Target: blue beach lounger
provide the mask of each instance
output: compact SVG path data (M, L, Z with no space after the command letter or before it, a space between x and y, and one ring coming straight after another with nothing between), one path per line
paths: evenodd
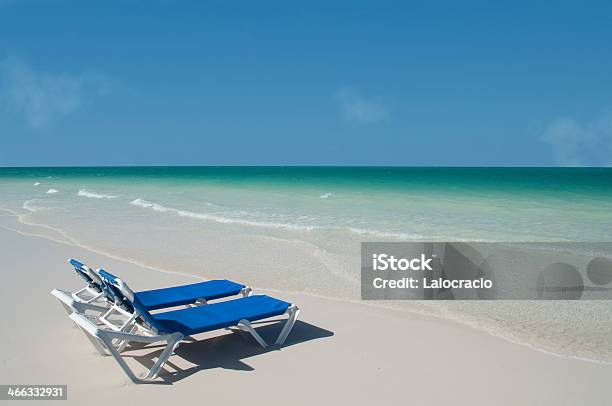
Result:
M237 295L247 296L251 293L251 289L244 285L227 280L212 280L203 282L179 286L139 292L135 293L145 308L153 310L178 306L197 304L205 304L211 300ZM105 312L119 299L106 289L98 273L86 265L74 259L70 259L69 262L77 273L88 285L82 289L73 293L58 289L54 289L51 294L57 298L69 314L73 312L84 313L88 310L99 312Z
M73 313L69 316L86 334L99 350L108 351L132 381L136 383L140 381L121 356L120 351L128 342L153 343L166 341L166 347L160 354L158 359L144 377L145 380L155 379L170 356L185 337L197 334L226 328L235 327L251 334L264 349L268 345L252 326L251 322L267 319L275 316L289 315L275 343L277 345L283 345L299 314L298 306L264 295L256 295L200 306L153 314L146 308L139 298L123 281L104 271L100 271L100 275L107 289L123 296L123 300L133 309L132 320L142 319L141 324L134 322L128 333L111 328L102 321L90 318L78 313Z
M88 266L74 259L69 259L69 262L73 267L77 275L85 281L86 285L85 287L73 293L72 296L77 300L84 303L91 303L104 298L104 293L102 289L101 284L97 282L90 276L91 270Z

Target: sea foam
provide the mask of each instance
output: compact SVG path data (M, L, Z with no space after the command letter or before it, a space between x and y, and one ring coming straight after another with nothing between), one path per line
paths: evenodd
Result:
M294 224L259 221L226 217L212 214L195 212L168 207L142 199L138 198L130 202L132 205L151 209L158 212L166 212L175 214L181 217L185 217L225 224L231 224L281 229L285 229L297 231L311 231L316 228L312 226L305 226Z
M41 209L39 208L41 207L36 207L33 203L39 199L31 199L26 201L22 204L22 208L31 212L35 212Z
M99 199L113 199L118 197L120 197L116 195L97 193L93 192L82 189L78 191L77 195L83 197Z
M347 227L348 231L359 235L377 237L389 239L396 239L410 241L418 240L422 240L426 237L422 236L424 235L399 232L385 231L374 230L357 228L351 227Z
M57 193L60 191L58 190L53 188L49 188L51 189L48 189L46 193L48 194L52 194Z

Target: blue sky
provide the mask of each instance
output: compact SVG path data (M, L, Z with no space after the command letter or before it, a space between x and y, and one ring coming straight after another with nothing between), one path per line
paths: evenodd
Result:
M514 2L504 5L493 2L233 2L142 1L104 2L0 0L0 165L476 165L612 165L612 8L604 2Z

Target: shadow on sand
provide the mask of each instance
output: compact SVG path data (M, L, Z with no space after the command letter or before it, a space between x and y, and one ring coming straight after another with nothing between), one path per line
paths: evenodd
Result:
M295 324L285 343L281 346L271 344L266 348L262 348L250 335L239 331L202 340L197 340L190 337L186 338L176 350L164 367L158 379L154 381L141 381L141 383L169 385L204 370L216 368L222 368L235 370L250 371L255 370L242 360L305 342L333 336L333 332L299 320ZM146 368L150 369L163 349L163 346L150 346L145 347L154 350L144 355L129 355L130 348L122 356L134 359ZM279 321L257 327L257 332L269 343L273 344L285 320ZM178 357L195 365L184 370L172 361ZM136 350L139 347L131 347Z

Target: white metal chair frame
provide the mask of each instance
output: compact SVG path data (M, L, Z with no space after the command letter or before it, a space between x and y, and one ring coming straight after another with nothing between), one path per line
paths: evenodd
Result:
M140 325L132 323L128 331L122 331L128 325L127 321L120 330L116 326L110 327L105 323L99 324L82 314L72 313L70 317L88 337L100 354L112 356L130 379L135 383L150 380L157 378L162 368L185 337L182 333L177 332L171 333L165 333L144 329ZM143 378L138 378L122 357L120 353L129 342L153 343L166 341L166 346L154 364L147 372ZM285 312L288 317L274 345L283 345L294 325L300 311L296 305L291 305ZM241 319L235 327L251 334L256 341L265 349L268 345L248 320ZM137 311L133 313L131 322L138 317ZM118 341L120 345L115 345L113 341ZM142 334L136 334L137 330Z
M99 313L106 312L109 308L109 304L106 300L106 297L102 295L95 300L89 301L83 301L80 297L73 293L59 289L55 289L50 292L62 305L67 313L69 315L74 312L85 314L88 310ZM104 301L100 301L103 297ZM83 291L81 290L77 292Z
M136 383L157 378L161 369L178 346L185 337L182 333L160 333L154 327L140 321L140 315L136 309L131 313L119 305L109 301L103 292L98 292L88 286L73 293L58 289L54 289L51 293L62 305L70 317L90 341L99 354L105 356L111 355L131 380ZM153 366L142 379L137 377L122 357L121 353L130 342L138 342L148 344L165 341L167 345ZM288 317L274 345L282 345L293 327L300 311L296 305L291 305L284 313ZM264 348L269 346L247 319L241 319L236 325L228 328L235 328L248 333ZM135 293L118 278L121 292L133 302ZM86 266L86 271L94 281L103 283L98 275ZM239 293L243 298L252 295L252 289L246 286ZM202 298L187 306L199 306L209 304L206 300ZM119 325L111 321L111 317L117 315L125 318ZM81 297L85 293L92 296L88 298ZM89 310L93 315L86 314Z
M68 315L75 313L88 317L92 317L96 321L98 321L105 325L111 330L118 332L131 333L137 330L144 333L150 334L154 334L154 330L139 321L137 312L130 312L115 303L110 303L107 299L101 306L88 302L82 301L72 293L58 289L55 289L50 293L57 298L64 308ZM98 341L91 340L91 336L86 334L98 352L102 355L108 355L103 347L100 346ZM239 294L243 297L248 297L253 293L252 288L247 286L240 290ZM120 340L115 347L118 352L122 352L129 342L124 340ZM117 315L126 318L119 326L111 321L111 317ZM195 303L187 306L197 306L206 305L209 303L204 299L200 297ZM87 311L93 312L94 316L88 316Z
M99 292L89 286L87 286L82 289L71 294L75 299L84 303L91 303L97 301L104 296L104 292ZM86 292L89 298L81 296Z
M89 285L73 293L55 288L51 293L62 304L68 315L74 312L83 314L88 310L93 312L104 313L113 308L124 310L108 300L104 292L97 292ZM101 287L103 282L97 273L84 264L83 268L91 279ZM243 297L251 296L252 292L252 288L246 286L237 293ZM203 298L198 298L195 303L187 306L195 306L209 303ZM93 297L85 298L81 296L86 292Z
M136 311L130 312L118 305L113 303L109 309L101 315L99 316L98 320L112 330L120 332L126 332L131 333L136 330L149 334L155 334L155 329L143 323L139 322L139 315ZM111 316L116 315L124 316L125 320L121 325L117 325L110 320ZM207 305L208 301L204 298L196 299L196 302L186 306L193 307ZM245 287L238 293L243 297L249 297L252 293L252 289L249 287ZM129 342L125 340L121 340L116 347L118 352L122 352Z

